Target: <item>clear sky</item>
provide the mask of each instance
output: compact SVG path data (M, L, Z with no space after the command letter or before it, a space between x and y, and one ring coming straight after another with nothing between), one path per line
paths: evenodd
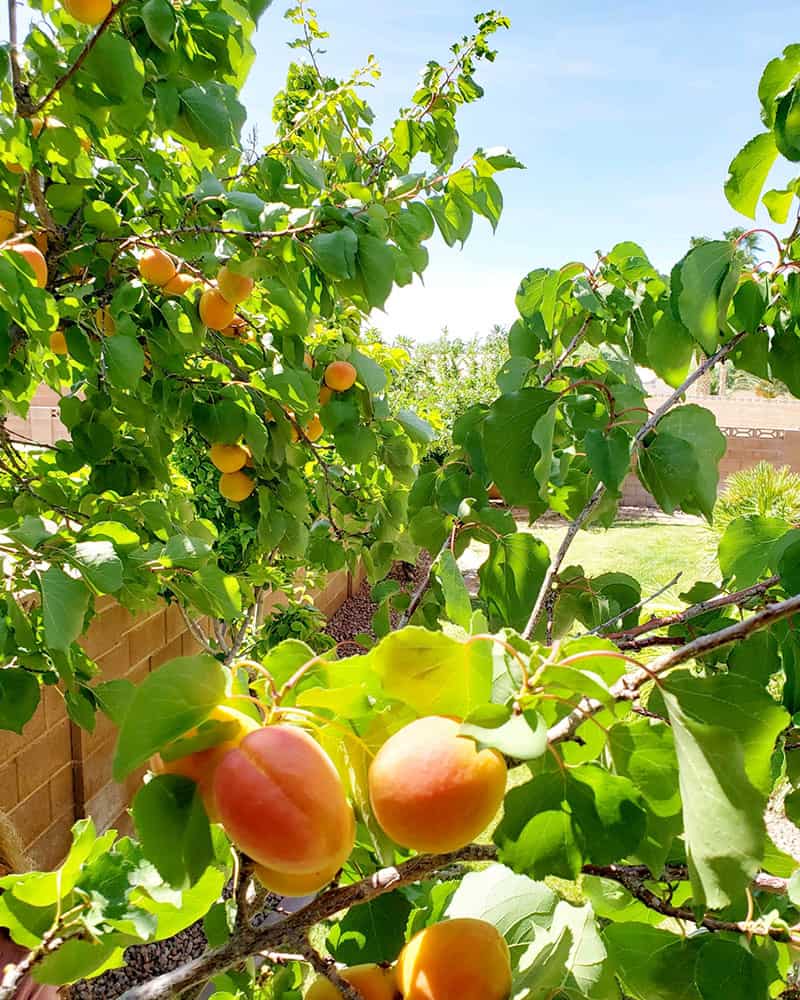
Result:
M728 207L722 189L731 157L760 127L756 87L764 64L797 38L797 3L786 0L614 0L574 0L570 4L511 0L498 6L512 19L511 31L497 34L498 60L478 71L486 97L461 111L462 152L466 157L476 146L508 146L528 167L524 170L499 175L506 203L496 236L485 221L478 219L464 250L450 249L436 239L424 283L396 291L375 321L386 333L431 338L445 325L453 335L469 336L514 319L513 295L519 279L532 268L594 258L594 251L628 238L641 243L657 266L667 269L687 250L690 235L718 236L725 228L748 223ZM413 91L421 67L431 56L446 62L450 42L471 29L473 13L490 5L461 0L315 0L321 25L331 33L323 63L332 74L343 75L374 53L385 74L368 98L384 127ZM243 98L264 142L271 136L270 102L294 53L285 46L295 31L282 17L286 4L279 0L263 16L256 40L257 60Z

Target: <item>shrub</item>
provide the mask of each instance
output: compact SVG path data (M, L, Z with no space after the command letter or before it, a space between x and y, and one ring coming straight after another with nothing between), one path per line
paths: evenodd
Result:
M794 473L787 465L779 468L763 460L751 468L734 473L728 478L726 487L718 499L714 511L714 530L722 534L731 521L739 517L759 515L780 518L790 523L800 522L800 474Z
M322 612L307 603L291 601L285 606L275 607L258 632L256 643L258 649L253 651L258 655L288 639L300 640L310 646L317 653L323 652L335 645L335 640L324 631L326 620Z

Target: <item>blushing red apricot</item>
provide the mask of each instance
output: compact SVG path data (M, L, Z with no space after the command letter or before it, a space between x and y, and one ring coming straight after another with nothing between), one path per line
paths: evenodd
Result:
M473 918L454 918L423 929L406 944L398 959L397 976L399 990L404 1000L506 1000L511 992L512 980L509 950L504 939L492 924Z
M216 769L213 784L215 804L221 821L230 839L259 865L283 874L306 875L340 867L349 855L354 843L354 818L339 776L329 757L307 733L295 726L280 724L261 728L246 736L238 747L228 753Z
M44 256L37 246L30 243L18 243L8 244L4 248L20 255L26 261L33 271L36 283L41 288L46 287L48 276L48 268Z
M334 361L327 366L324 375L324 381L327 386L335 391L341 392L350 389L354 384L357 377L357 373L355 367L347 361Z
M374 964L363 964L342 970L339 975L360 993L364 1000L395 1000L398 993L396 971L392 968L387 968ZM314 981L306 995L306 1000L342 1000L341 992L328 979L321 977Z
M167 773L181 775L196 782L207 812L210 818L216 819L212 790L215 770L227 753L239 745L242 740L247 734L260 728L259 722L229 706L221 705L212 711L209 718L220 722L234 724L237 728L228 739L212 747L192 753L171 761L164 761L160 754L155 755L151 761L151 769L157 774ZM186 734L186 739L194 736L198 730L195 729Z
M496 814L504 798L507 770L502 754L490 749L479 750L473 740L458 735L459 723L451 718L433 716L415 720L390 737L381 747L371 765L368 778L371 803L375 818L388 836L403 846L424 852L445 853L467 845L483 832Z

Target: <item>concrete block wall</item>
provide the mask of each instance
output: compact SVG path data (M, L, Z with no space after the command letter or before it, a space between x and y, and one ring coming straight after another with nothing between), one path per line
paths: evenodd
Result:
M131 830L127 808L141 781L143 769L129 776L122 784L112 779L111 768L117 729L110 720L98 712L94 733L85 731L69 720L60 692L54 687L42 688L42 702L21 736L0 729L0 809L10 816L36 866L47 870L59 864L70 845L70 828L77 819L90 815L100 831L113 827L124 834ZM81 643L98 665L102 681L124 678L137 683L169 659L198 652L200 647L189 631L177 606L160 604L145 613L134 616L108 597L98 600L97 613ZM332 614L361 581L343 572L332 574L326 587L314 596L316 604L326 615ZM264 611L285 600L282 595L270 594L264 604Z

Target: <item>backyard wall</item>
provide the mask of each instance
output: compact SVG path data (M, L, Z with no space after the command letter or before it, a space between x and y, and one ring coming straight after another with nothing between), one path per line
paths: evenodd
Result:
M21 736L0 729L0 810L9 814L37 866L49 869L59 864L70 845L70 828L77 819L90 815L100 831L112 827L129 833L130 821L126 811L135 790L140 786L142 769L118 785L112 780L111 769L116 729L106 717L98 712L95 732L89 733L69 721L60 692L54 687L42 688L42 703ZM124 678L138 684L147 674L172 658L197 652L199 647L191 635L176 605L159 604L149 613L133 616L110 598L100 598L97 607L98 612L81 644L98 663L103 681ZM324 590L314 595L315 605L329 617L361 582L343 571L331 575ZM286 598L279 594L269 595L262 607L262 614Z

